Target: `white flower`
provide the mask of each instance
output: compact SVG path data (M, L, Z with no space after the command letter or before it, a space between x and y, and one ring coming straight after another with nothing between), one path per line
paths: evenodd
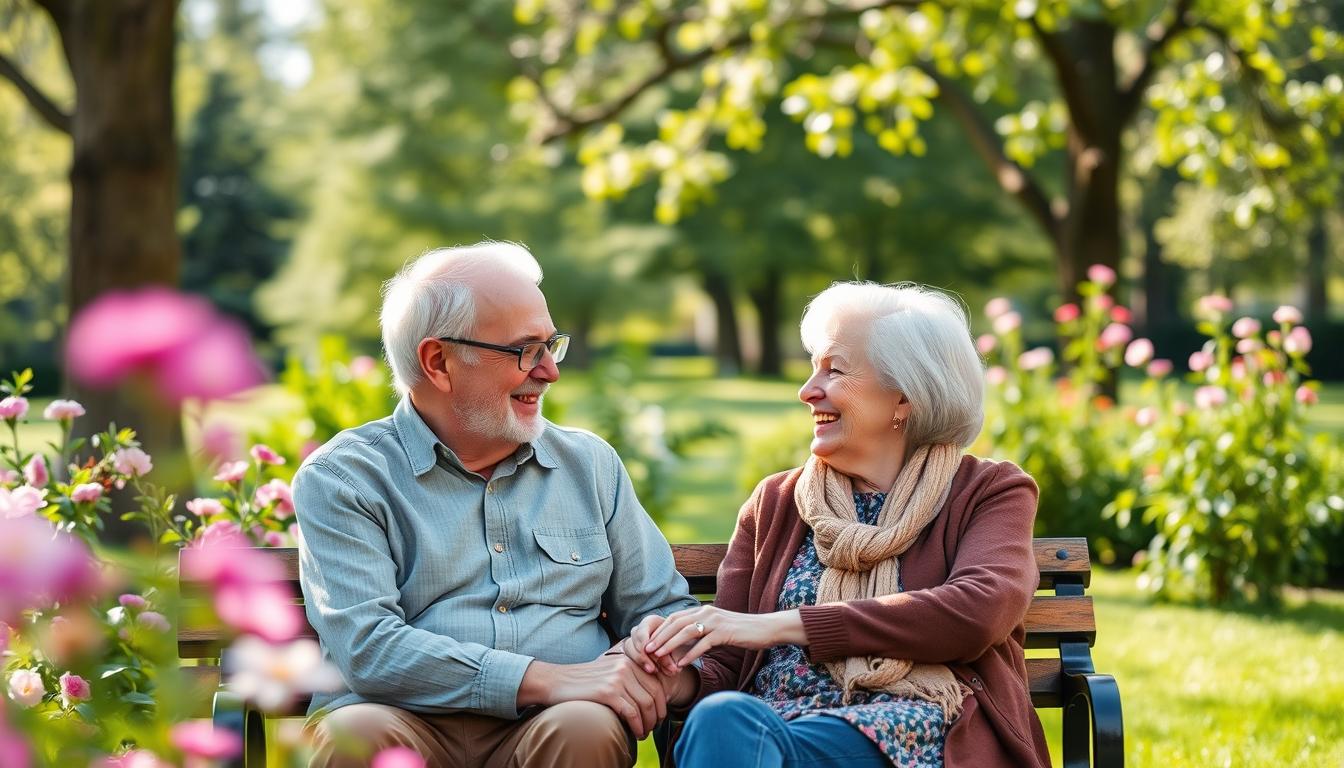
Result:
M131 477L147 475L153 468L151 457L140 448L124 448L116 451L113 455L114 466L117 472Z
M46 692L41 676L36 669L19 669L12 673L9 680L9 698L21 707L30 708L40 703Z
M287 706L297 694L339 689L343 681L334 667L323 661L319 645L313 639L303 638L282 645L273 645L254 636L244 635L231 646L230 653L235 663L234 671L228 680L231 689L263 710L274 711Z

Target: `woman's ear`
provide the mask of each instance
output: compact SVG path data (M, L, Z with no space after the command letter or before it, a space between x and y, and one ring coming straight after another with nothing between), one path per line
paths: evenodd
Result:
M417 349L417 354L420 366L425 379L437 390L444 393L452 392L452 380L453 358L448 354L444 343L432 338L425 338L420 343Z
M903 392L897 392L898 398L894 411L893 418L903 423L908 419L912 410L912 405Z

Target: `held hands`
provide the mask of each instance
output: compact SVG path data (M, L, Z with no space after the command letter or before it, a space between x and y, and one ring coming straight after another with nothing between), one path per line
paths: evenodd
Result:
M644 738L666 714L667 691L660 675L647 673L615 648L591 662L567 665L555 665L534 661L525 674L519 697L519 706L537 703L549 705L566 701L585 700L602 704L613 710L638 738Z
M647 617L633 633L627 646L635 644L637 634L648 625L652 625L653 631L649 641L642 646L643 654L665 674L674 674L715 646L725 645L746 649L761 649L784 643L805 644L806 638L799 612L795 610L764 614L747 614L724 610L711 606L702 606L673 613L664 620L660 617ZM646 670L642 659L630 656Z

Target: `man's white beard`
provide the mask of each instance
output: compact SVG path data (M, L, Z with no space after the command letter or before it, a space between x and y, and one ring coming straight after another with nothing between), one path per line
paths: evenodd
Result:
M521 445L538 439L544 430L545 422L540 413L526 420L520 419L511 407L507 399L502 401L483 396L478 399L458 402L455 407L464 430L474 436L490 440L499 440ZM539 407L545 392L538 394Z

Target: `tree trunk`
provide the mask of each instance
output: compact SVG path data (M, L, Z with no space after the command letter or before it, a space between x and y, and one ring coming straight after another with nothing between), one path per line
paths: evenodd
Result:
M714 304L716 316L715 362L717 376L730 376L738 374L743 369L743 361L736 312L732 294L730 281L726 275L711 269L703 273L703 287Z
M761 280L748 292L758 315L759 326L760 359L757 373L764 376L778 377L783 375L783 360L780 339L780 311L783 276L780 270L775 266L767 266Z
M1184 271L1165 262L1162 257L1162 244L1158 241L1155 231L1156 224L1170 203L1172 191L1176 183L1176 173L1170 169L1163 169L1149 190L1145 191L1142 207L1142 223L1145 243L1142 284L1142 311L1136 313L1144 333L1150 336L1171 331L1180 324L1180 303Z
M1328 304L1327 290L1328 270L1328 237L1326 229L1324 211L1318 211L1314 216L1307 242L1307 266L1304 277L1305 283L1305 317L1313 325L1318 324L1326 319Z
M74 0L51 8L75 85L76 103L72 121L73 161L70 174L72 193L67 303L72 317L104 291L131 289L150 284L178 285L180 249L176 228L178 170L172 92L177 0ZM133 382L112 391L88 391L66 384L89 412L75 424L93 432L111 422L135 428L145 449L160 460L156 481L171 488L188 487L189 477L173 477L168 459L183 455L179 413L160 399L133 391ZM124 525L114 522L109 538L125 541Z

